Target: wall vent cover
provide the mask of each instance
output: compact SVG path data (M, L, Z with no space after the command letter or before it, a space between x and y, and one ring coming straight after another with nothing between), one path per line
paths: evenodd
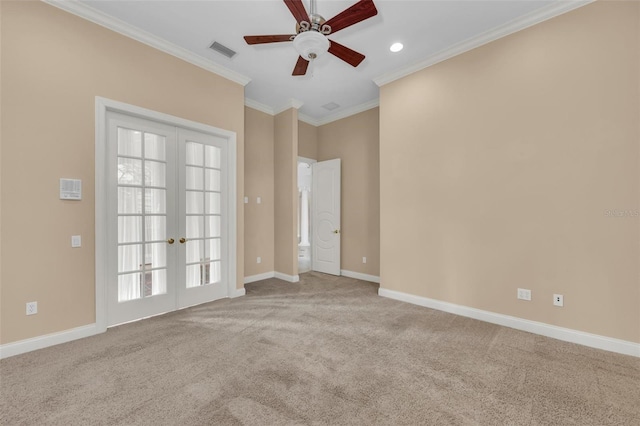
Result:
M237 53L231 49L219 43L214 41L209 47L211 49L229 58L233 58Z

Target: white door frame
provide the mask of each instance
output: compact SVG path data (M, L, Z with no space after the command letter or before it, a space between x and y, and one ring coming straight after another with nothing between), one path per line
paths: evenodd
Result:
M237 258L237 148L236 133L162 113L128 104L96 96L95 111L96 132L95 137L95 272L95 303L97 332L104 332L107 328L107 292L108 272L107 261L109 252L107 233L107 193L108 189L107 162L107 127L106 119L107 111L117 112L178 127L189 129L223 138L228 141L228 233L228 296L232 298L236 294Z

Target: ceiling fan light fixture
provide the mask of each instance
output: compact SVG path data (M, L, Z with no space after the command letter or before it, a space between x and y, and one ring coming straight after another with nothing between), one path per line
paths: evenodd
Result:
M316 31L306 31L300 33L294 38L293 43L294 47L300 56L306 60L316 59L326 52L327 52L330 46L329 40L322 34Z

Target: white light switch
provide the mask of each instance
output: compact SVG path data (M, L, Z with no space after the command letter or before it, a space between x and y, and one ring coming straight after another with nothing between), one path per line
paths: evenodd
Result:
M71 237L71 244L72 248L76 248L81 247L81 236L79 235L75 235Z
M247 204L249 203L249 197L244 197L244 203Z
M257 201L256 199L257 204L261 204L261 197L257 197Z

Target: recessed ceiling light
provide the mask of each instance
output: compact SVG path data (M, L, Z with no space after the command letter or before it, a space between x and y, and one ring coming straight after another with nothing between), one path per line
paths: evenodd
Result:
M403 48L403 44L398 42L393 44L390 47L390 51L395 53L401 51Z

